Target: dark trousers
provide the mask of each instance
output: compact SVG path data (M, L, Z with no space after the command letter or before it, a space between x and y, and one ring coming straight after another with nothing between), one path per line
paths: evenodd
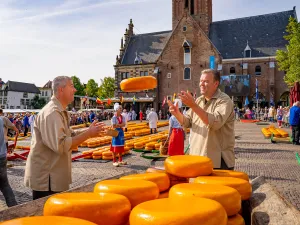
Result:
M37 191L33 190L32 193L33 191L33 200L34 200L48 196L58 193L60 192L57 192L51 191L50 176L49 178L49 191Z
M300 125L296 126L292 126L292 135L293 143L298 144L299 144L300 129Z
M221 168L214 168L217 170L234 170L234 167L228 167L224 160L223 159L222 157L221 159Z
M17 201L16 200L13 192L8 180L7 173L7 161L6 157L0 159L0 190L3 194L7 205L9 207L17 205Z
M28 126L25 126L24 135L25 136L27 136L28 130Z
M151 128L150 131L151 134L153 134L157 133L157 129L155 128Z

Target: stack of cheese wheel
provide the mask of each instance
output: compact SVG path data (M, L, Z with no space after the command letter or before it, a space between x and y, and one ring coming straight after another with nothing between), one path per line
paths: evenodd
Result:
M102 153L102 159L105 160L112 160L113 159L112 152L110 151L106 151Z
M214 200L220 203L225 209L228 216L232 216L238 214L241 208L241 197L238 191L233 188L220 185L201 184L193 183L188 183L186 184L179 184L172 187L169 192L169 198L176 199L180 199L188 197L195 197L206 198Z
M110 193L119 194L124 196L127 197L131 204L132 208L141 203L147 201L156 199L159 195L159 190L156 184L152 182L144 180L107 180L99 182L95 185L94 189L94 193Z
M208 184L217 184L231 187L235 189L240 193L242 200L248 200L251 196L252 192L252 188L250 183L247 181L243 179L231 177L227 177L209 176L199 176L201 177L197 177L194 181L195 183Z
M247 181L249 181L249 176L245 173L240 171L226 170L213 170L212 174L210 175L215 176L232 177L243 179Z
M63 194L58 194L51 197L47 200L44 206L44 216L61 216L72 217L86 220L95 223L99 225L122 225L126 223L128 219L130 213L131 207L129 200L125 197L121 195L108 193L62 193Z
M122 180L145 180L153 182L158 186L160 192L163 192L169 189L170 185L170 181L166 173L144 173L142 174L134 174L126 176L119 178Z
M204 176L209 175L212 173L213 169L213 165L212 160L207 157L199 156L184 155L181 155L177 156L172 156L167 158L164 163L166 172L179 177L190 178L194 178L200 176Z
M227 225L245 225L245 222L242 216L238 214L237 215L229 217L228 216L228 220Z
M26 217L12 220L3 222L2 221L1 225L35 225L33 224L42 225L96 225L96 224L85 220L74 218L58 216L37 216L33 217Z
M142 203L135 207L132 211L130 215L130 225L184 225L182 224L191 225L227 225L227 217L226 212L220 203L213 200L202 198L196 198L171 199L170 198L158 199Z

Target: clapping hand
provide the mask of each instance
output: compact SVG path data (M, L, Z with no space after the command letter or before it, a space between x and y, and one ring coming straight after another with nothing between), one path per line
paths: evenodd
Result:
M100 122L94 121L90 126L88 129L89 135L90 137L94 137L103 136L105 133L105 124L102 122Z
M197 106L197 105L193 97L189 92L181 91L180 95L179 93L178 95L181 100L184 104L190 108L194 108L193 107Z
M170 113L176 117L176 115L179 115L180 113L178 106L178 102L174 105L169 99L167 103L168 103Z

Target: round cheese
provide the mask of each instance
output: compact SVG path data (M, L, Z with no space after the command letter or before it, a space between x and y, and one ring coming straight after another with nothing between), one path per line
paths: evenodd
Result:
M213 168L213 164L211 160L207 157L200 156L182 155L177 155L179 156L174 156L168 157L165 161L165 168L166 172L179 177L192 178L200 176L204 176L209 175L212 173Z
M238 191L233 188L225 186L219 185L204 184L192 183L185 184L178 184L172 187L169 192L169 198L178 199L188 197L195 197L206 198L214 200L218 202L223 206L226 211L228 216L231 216L237 214L241 208L241 197Z
M247 181L249 181L249 178L247 174L243 172L238 171L226 170L213 170L212 174L210 175L215 176L233 177L243 179Z
M119 178L122 180L145 180L154 182L158 187L160 192L162 192L168 190L170 186L170 181L168 175L164 173L144 173L142 174L134 174L126 176Z
M133 209L130 215L130 225L174 225L184 225L182 224L191 225L227 225L227 217L226 212L220 203L212 200L203 198L187 197L188 198L177 199L173 199L167 198L154 200L142 203Z
M228 216L228 221L227 225L245 225L245 222L242 216L238 214L237 215L229 217Z
M125 92L140 92L140 91L153 89L157 87L157 80L155 77L151 76L144 76L142 77L138 77L126 79L121 81L120 86L121 90Z
M252 187L250 183L242 179L230 177L226 177L210 176L200 176L202 177L197 177L194 181L195 183L208 184L217 184L231 187L235 189L240 193L242 200L247 200L251 197L252 191Z
M141 203L147 201L156 199L159 195L159 190L156 184L152 182L144 180L105 180L96 184L94 188L94 193L110 193L119 194L124 196L127 197L131 204L132 208Z
M1 225L48 225L96 225L96 224L85 220L74 218L58 216L36 216L32 217L28 217L20 218L3 222L2 221Z
M147 169L146 172L147 173L166 173L166 171L162 169L159 169L151 167Z
M130 213L131 207L129 200L125 197L121 195L108 193L64 193L60 194L54 195L47 200L44 206L44 216L62 216L78 218L86 220L95 223L99 225L121 225L127 222Z

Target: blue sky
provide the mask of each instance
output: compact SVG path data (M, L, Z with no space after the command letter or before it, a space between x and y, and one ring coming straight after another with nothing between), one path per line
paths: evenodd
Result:
M134 33L144 33L167 30L171 29L172 10L171 0L0 0L0 76L4 81L11 80L34 83L39 86L59 75L78 76L82 82L87 82L91 77L99 83L101 78L114 75L113 66L120 47L120 40L132 17L135 26ZM288 10L296 6L298 18L300 14L300 5L299 0L287 0L283 1L265 0L213 0L213 20L216 21Z

